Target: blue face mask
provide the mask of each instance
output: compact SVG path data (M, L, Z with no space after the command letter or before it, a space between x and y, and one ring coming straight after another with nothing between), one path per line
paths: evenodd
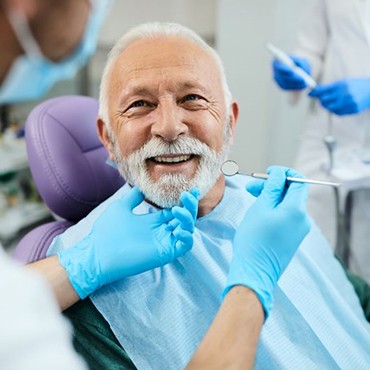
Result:
M60 80L72 78L78 70L85 64L88 59L96 50L97 38L99 30L105 17L111 3L109 0L91 0L92 10L81 43L73 53L61 62L53 62L47 59L42 53L29 28L28 22L23 13L16 11L9 14L9 20L19 41L25 52L14 61L9 72L0 88L0 104L11 103L17 103L40 98L51 88L54 83Z

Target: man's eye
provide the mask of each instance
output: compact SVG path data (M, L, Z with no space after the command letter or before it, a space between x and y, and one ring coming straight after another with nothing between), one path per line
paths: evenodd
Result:
M185 101L195 101L200 99L202 98L198 95L194 94L190 94L186 96L182 99Z
M148 105L145 101L141 100L140 101L136 101L129 106L129 108L143 107Z

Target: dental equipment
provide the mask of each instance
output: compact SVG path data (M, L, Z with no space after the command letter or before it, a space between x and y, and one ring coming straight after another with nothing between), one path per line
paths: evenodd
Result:
M236 174L240 174L256 178L263 179L268 179L269 175L264 173L243 173L239 172L239 165L235 161L231 160L227 160L222 164L221 169L222 173L226 176L233 176ZM336 187L340 186L340 183L315 180L303 178L289 177L288 175L287 180L291 182L295 182L312 184L321 185L326 185Z
M295 73L301 77L302 77L305 82L307 86L313 89L316 87L317 83L308 73L294 63L290 56L275 46L270 43L266 43L266 47L275 57L278 60L287 66Z
M328 151L329 158L329 162L327 170L327 174L330 175L332 172L334 165L334 152L337 143L335 138L333 135L333 116L329 111L328 127L328 131L326 135L324 136L323 141Z

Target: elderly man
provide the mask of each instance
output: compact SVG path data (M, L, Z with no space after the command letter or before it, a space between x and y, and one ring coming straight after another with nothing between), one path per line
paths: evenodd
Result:
M111 51L102 79L98 130L102 141L128 183L83 221L55 240L48 254L66 250L89 232L97 216L114 200L125 196L133 185L137 185L145 195L147 201L140 205L140 212L155 211L157 207L170 207L179 203L180 193L193 187L200 188L200 199L192 251L167 265L105 286L91 295L91 300L82 301L67 311L76 331L76 348L85 355L96 368L126 368L153 369L178 369L185 366L207 329L219 306L231 260L234 237L246 211L254 201L253 197L245 194L244 186L249 181L241 175L226 180L218 169L227 156L234 136L238 114L238 105L231 97L220 60L216 53L191 31L179 25L154 23L137 27L125 35ZM365 368L370 362L370 331L354 291L343 270L317 229L313 227L275 289L275 305L263 328L256 357L256 368ZM257 237L275 239L280 237L252 227L245 236L255 233ZM231 273L227 280L227 288L241 283ZM286 231L294 238L295 229ZM239 257L234 255L233 264L237 263ZM123 248L118 241L116 248ZM268 222L275 222L272 216Z

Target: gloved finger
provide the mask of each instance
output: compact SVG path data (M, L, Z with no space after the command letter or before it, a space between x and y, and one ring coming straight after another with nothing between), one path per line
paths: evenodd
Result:
M192 232L194 231L194 226L196 219L194 219L193 214L185 208L177 206L174 206L171 211L172 211L173 216L179 221L181 227L186 230Z
M325 95L319 98L320 102L321 103L323 107L327 108L333 105L338 104L340 101L337 96L327 95Z
M322 104L323 108L324 108L332 113L333 113L337 115L342 115L346 114L347 110L349 112L351 111L347 108L349 107L343 107L343 105L337 102L323 102Z
M290 170L290 168L289 167L283 166L277 166L275 165L267 167L266 172L268 174L272 173L270 172L276 172L274 171L281 170L285 172L283 173L288 173L286 172Z
M171 230L171 231L175 229L179 224L180 226L180 221L172 215L172 212L171 215L172 219L171 220L167 222L167 230Z
M176 258L183 255L192 249L194 241L192 233L185 231L180 229L179 231L178 229L174 235L177 240L175 243L174 249L175 249L174 253L175 257Z
M352 106L348 105L349 104L345 102L344 103L342 99L338 99L338 97L332 98L334 97L328 97L330 98L320 99L320 102L322 106L322 107L329 111L338 115L341 115L349 113L352 111Z
M265 184L265 180L259 179L255 179L257 180L250 181L250 182L246 184L246 188L247 192L248 192L255 197L258 197L261 193L263 189Z
M290 177L301 178L305 178L305 176L303 174L296 170L290 168L286 168L286 174L288 178L288 176Z
M275 59L274 59L272 63L272 65L273 71L279 74L281 74L292 75L293 72L292 71L290 67L289 67L285 64Z
M198 202L200 193L198 189L194 188L189 191L191 192L183 192L180 197L180 200L184 208L185 208L189 211L195 221L197 217L198 207Z
M308 184L300 183L291 183L287 189L285 195L284 199L286 207L291 205L298 208L302 210L306 210L307 201L308 195Z
M172 230L177 226L172 224L175 220L173 215L170 209L166 208L159 210L155 210L145 214L142 214L134 215L140 218L146 219L147 220L142 222L149 222L153 225L159 225L166 224L167 230Z
M319 97L323 94L326 93L327 89L326 85L318 84L316 87L309 92L308 96L313 97Z
M306 73L311 74L311 68L310 64L306 58L299 57L292 55L290 55L291 58L297 66L304 70Z
M134 186L127 194L124 199L124 204L129 207L129 208L131 211L141 203L144 199L144 195L139 189L137 186Z
M170 208L165 208L159 211L154 212L153 215L157 215L160 214L161 222L169 222L174 219L173 215Z
M258 199L259 202L264 202L268 207L273 208L277 206L280 202L283 196L285 191L286 179L286 174L287 168L279 166L272 166L267 169L267 173L269 174L269 178L267 179L261 194Z
M284 204L288 206L292 205L293 206L299 206L301 210L306 209L306 206L308 194L308 184L290 181L287 181L285 188L284 200ZM286 171L286 176L288 177L301 178L305 178L301 173L293 169L289 168Z
M306 88L307 87L307 83L300 77L286 78L281 78L281 76L276 76L274 78L276 82L279 86L280 87L285 90L301 90Z
M321 99L324 99L335 98L339 95L340 95L344 92L341 92L342 88L340 83L336 82L337 83L325 84L318 84L308 95L312 97L317 97Z
M311 222L307 212L308 184L300 183L291 183L287 189L284 198L280 204L279 203L279 208L286 211L285 214L287 216L291 219L295 219L295 224L297 228L295 229L296 235L301 235L301 241L306 236L309 231L311 227Z

